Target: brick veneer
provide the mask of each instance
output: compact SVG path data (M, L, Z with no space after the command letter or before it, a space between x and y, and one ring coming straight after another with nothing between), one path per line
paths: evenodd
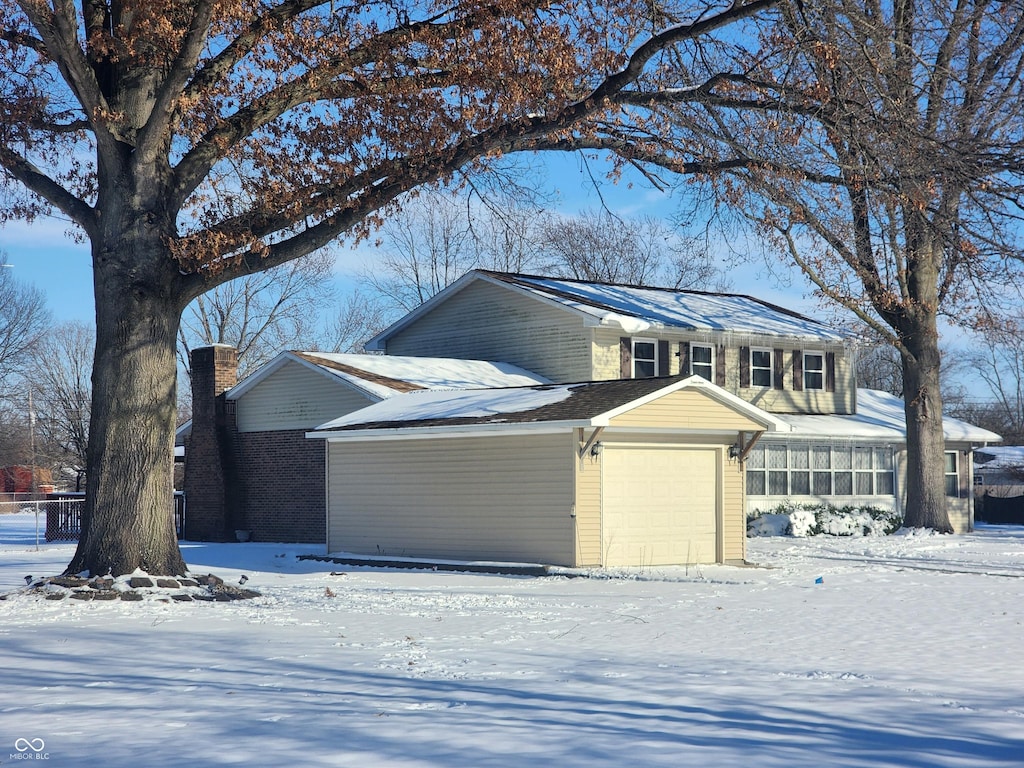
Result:
M237 438L239 466L244 468L243 501L245 526L256 541L310 543L323 544L326 540L325 479L325 441L305 439L305 430L283 430L277 431L238 433Z

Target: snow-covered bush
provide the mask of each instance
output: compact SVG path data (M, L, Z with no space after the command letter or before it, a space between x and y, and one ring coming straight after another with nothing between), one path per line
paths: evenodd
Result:
M827 504L802 504L783 503L772 510L765 512L758 510L748 518L747 536L771 536L790 535L798 537L816 536L821 534L840 536L869 536L888 535L898 530L902 524L902 518L896 511L867 506L848 506L837 508Z

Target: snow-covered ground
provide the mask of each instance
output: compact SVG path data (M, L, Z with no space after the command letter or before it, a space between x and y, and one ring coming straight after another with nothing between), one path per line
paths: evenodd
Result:
M235 603L83 602L14 597L0 602L0 763L13 765L45 755L56 766L467 766L656 766L819 767L834 766L1021 766L1024 758L1024 529L991 527L967 536L900 535L886 538L752 539L749 556L764 568L701 567L619 571L588 578L538 578L359 569L295 559L319 548L269 544L183 545L194 573L213 572L231 581L245 574L264 597ZM71 544L34 546L31 515L0 516L0 593L24 587L24 575L58 574L72 555Z

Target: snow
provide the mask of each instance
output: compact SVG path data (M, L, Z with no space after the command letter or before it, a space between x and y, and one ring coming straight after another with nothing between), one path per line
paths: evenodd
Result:
M1024 446L992 446L976 452L975 457L977 467L986 471L1001 469L1014 469L1024 466Z
M606 324L618 325L630 333L641 332L654 325L707 331L718 331L831 341L844 341L853 336L849 332L829 327L817 321L746 295L689 291L588 282L521 275L513 275L511 282L528 292L553 300Z
M449 391L414 391L379 402L321 425L317 430L328 430L341 427L384 422L413 422L421 420L493 417L498 421L511 414L520 413L563 401L571 395L573 385L549 385L544 387Z
M351 367L373 374L410 383L428 389L453 389L525 386L548 383L545 378L509 363L447 358L305 352L301 354ZM383 399L395 395L395 390L382 384L327 366L321 366L324 371L356 384Z
M857 413L850 415L780 415L781 419L790 425L793 436L822 437L853 437L903 442L906 438L906 426L903 400L883 391L867 389L857 389ZM946 439L951 441L982 442L1002 441L1000 436L982 428L949 416L943 416L943 428Z
M590 578L537 578L360 568L296 559L320 547L276 544L183 544L194 574L213 572L234 584L245 573L262 598L231 603L83 603L14 596L0 603L0 759L15 764L41 746L51 765L115 768L228 765L489 768L537 766L821 768L1020 766L1024 752L1024 666L1020 662L1024 597L1024 528L985 527L972 535L751 539L749 557L764 568L705 566L595 572ZM0 515L0 592L24 587L24 575L59 573L74 551L68 544L34 546L32 515Z

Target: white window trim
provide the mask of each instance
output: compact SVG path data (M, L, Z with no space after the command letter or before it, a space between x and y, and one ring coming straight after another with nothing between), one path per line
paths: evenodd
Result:
M631 378L637 379L636 370L637 357L636 352L636 345L639 343L650 343L653 347L653 356L654 370L653 377L657 377L660 363L659 356L659 347L658 340L654 338L642 337L631 337ZM640 358L647 362L650 358Z
M954 477L956 481L956 493L952 494L946 493L947 498L961 498L960 479L960 459L958 450L951 451L944 451L944 456L953 456L953 471L946 471L944 462L944 478Z
M762 347L751 347L749 359L750 387L760 389L770 389L774 387L775 383L775 354L773 349ZM768 361L769 383L765 385L755 383L755 368L753 360L755 353L768 353ZM764 370L764 367L758 367L757 370Z
M802 354L802 385L804 390L817 391L824 391L826 387L826 356L824 351L818 350L804 350ZM814 387L809 386L807 376L809 369L808 370L807 360L809 356L814 356L820 358L821 363L821 367L814 370L821 376L821 382L820 386Z
M706 349L710 351L710 376L707 380L713 383L715 382L716 360L716 350L714 344L690 343L690 358L689 362L690 366L689 375L697 375L694 371L694 350L698 348L702 349Z

